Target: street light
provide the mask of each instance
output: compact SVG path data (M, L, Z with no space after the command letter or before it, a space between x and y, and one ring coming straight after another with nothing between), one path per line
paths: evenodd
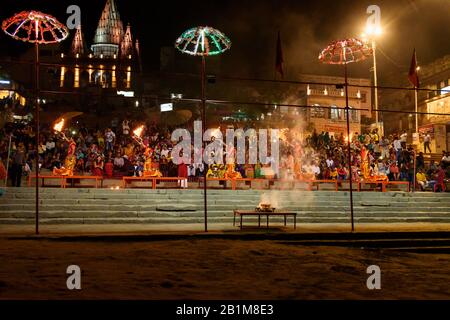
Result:
M369 42L370 40L373 53L373 62L374 84L374 90L375 114L375 118L377 126L378 127L379 118L378 109L378 87L377 74L376 51L376 43L375 38L381 35L382 34L382 30L380 26L375 27L371 24L368 24L366 27L365 33L362 34L362 38L366 41Z

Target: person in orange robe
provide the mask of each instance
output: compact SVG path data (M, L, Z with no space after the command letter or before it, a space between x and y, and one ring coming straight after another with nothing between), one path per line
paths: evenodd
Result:
M76 155L75 157L76 144L73 138L68 139L63 133L63 137L68 143L69 141L69 147L67 153L67 155L64 162L64 166L59 169L55 167L53 170L53 175L56 175L71 176L74 174L74 170L76 163Z

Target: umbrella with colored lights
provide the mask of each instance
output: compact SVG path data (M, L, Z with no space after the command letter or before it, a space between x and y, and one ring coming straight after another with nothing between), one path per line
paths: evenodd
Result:
M211 27L205 26L201 26L189 29L182 34L175 42L175 47L183 53L195 56L199 56L202 58L201 81L202 118L203 132L206 130L206 107L205 88L206 66L205 57L217 55L223 53L231 48L231 40L220 31ZM205 166L204 173L204 204L205 226L205 233L207 230L207 198L206 175L207 171Z
M353 203L352 180L351 154L351 150L349 114L348 83L347 64L364 60L372 55L372 49L369 47L361 40L354 38L350 38L333 42L324 49L319 55L319 59L322 63L344 65L345 75L345 93L346 107L347 133L348 160L349 164L350 203L351 215L351 228L354 232L354 220Z
M5 33L15 39L35 44L36 53L35 58L35 85L36 95L35 99L36 107L36 145L39 146L39 59L39 44L47 44L60 42L67 38L69 33L67 28L54 17L50 15L37 11L23 11L7 19L2 22L2 28ZM38 181L39 173L39 157L36 157L36 229L36 233L39 234L39 185Z

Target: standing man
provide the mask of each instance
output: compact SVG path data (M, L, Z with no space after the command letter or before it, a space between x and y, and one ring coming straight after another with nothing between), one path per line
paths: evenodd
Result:
M385 137L383 136L380 141L379 144L381 151L381 157L384 161L384 159L389 159L389 144L390 146L389 140Z
M20 187L21 185L21 181L23 170L23 168L25 164L26 157L25 148L23 144L24 143L20 143L13 157L12 158L11 175L12 185L14 187Z
M424 153L427 153L427 147L429 151L430 154L431 152L430 145L431 141L431 137L429 133L426 133L425 137L424 138Z
M106 151L113 151L113 149L115 138L116 137L114 133L111 129L112 128L107 128L107 129L105 133Z
M401 162L399 161L402 150L402 145L401 140L397 137L399 136L395 136L394 138L393 147L396 153L396 160L399 164Z
M404 130L402 134L400 135L401 145L402 143L402 148L406 149L406 147L408 135L406 130Z

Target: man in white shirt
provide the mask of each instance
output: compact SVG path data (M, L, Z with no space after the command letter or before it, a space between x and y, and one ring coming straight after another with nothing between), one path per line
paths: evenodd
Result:
M164 144L161 151L161 156L166 156L164 157L169 158L169 151L167 147L168 146Z
M112 128L108 128L105 133L106 151L113 150L113 148L115 140L116 137L114 133L111 129Z
M406 146L408 135L405 129L402 134L401 133L400 138L402 145L403 148L406 148Z
M431 152L430 145L431 141L431 137L429 133L427 133L424 137L424 153L426 153L428 148L429 152L430 154Z
M402 147L401 140L396 136L395 136L393 144L393 147L396 153L396 161L399 161L400 156L402 151Z
M314 173L314 174L317 179L320 174L320 167L318 166L317 165L315 162L313 162L310 168L311 168L311 172Z
M326 160L326 163L328 168L332 168L334 164L334 163L333 159L329 158Z
M446 169L450 164L450 152L447 152L446 155L443 156L441 162L442 160L442 165L443 169Z

